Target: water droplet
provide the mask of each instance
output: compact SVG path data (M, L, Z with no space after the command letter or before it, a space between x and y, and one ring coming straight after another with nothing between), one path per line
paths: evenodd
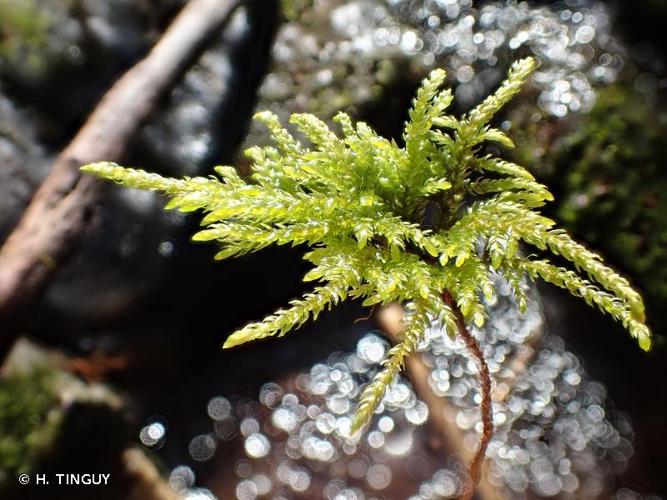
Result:
M387 345L384 341L374 334L370 334L363 337L357 344L357 355L369 364L376 364L383 360L386 353Z
M428 408L426 404L422 401L418 401L414 406L405 410L405 415L407 420L412 423L416 425L420 425L427 421L428 415Z
M248 436L255 433L259 432L260 428L259 423L255 418L246 418L241 421L240 427L240 431L243 436Z
M244 446L246 451L247 455L253 458L261 458L266 456L269 452L271 448L270 442L264 434L258 433L253 433L246 438Z
M194 484L195 480L195 475L192 469L187 466L177 466L172 471L169 477L169 485L174 491L179 492L186 490Z
M258 490L257 486L254 481L248 480L244 480L239 482L236 488L236 495L239 500L253 500L257 498L258 494Z
M392 473L390 468L383 464L375 464L369 468L366 480L371 488L378 490L385 489L391 484L392 478Z
M210 418L214 420L221 420L231 415L231 404L226 398L222 397L215 397L210 400L207 406L207 412Z
M215 453L217 444L215 439L210 435L206 434L204 435L200 435L192 439L188 447L188 451L193 460L202 462L210 459Z
M142 429L139 436L141 441L144 445L152 447L156 445L162 441L165 436L166 432L166 428L163 424L159 422L155 422L148 425L143 428Z
M384 415L386 416L382 416L378 422L378 428L381 432L386 433L387 433L391 432L394 428L394 421L391 417Z

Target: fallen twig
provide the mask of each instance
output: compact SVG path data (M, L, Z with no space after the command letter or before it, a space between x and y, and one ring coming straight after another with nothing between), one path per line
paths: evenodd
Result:
M30 204L16 227L0 250L0 362L16 338L16 330L29 305L44 288L54 271L67 256L81 235L91 212L105 188L104 183L91 176L80 176L79 167L84 164L101 160L120 160L132 138L155 107L159 99L178 82L179 78L208 44L212 36L223 27L240 0L191 0L177 16L150 53L122 76L104 96L70 144L59 154L50 173L35 194Z

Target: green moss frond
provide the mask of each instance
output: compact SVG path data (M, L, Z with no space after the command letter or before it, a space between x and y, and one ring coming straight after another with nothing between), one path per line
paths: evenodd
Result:
M513 148L515 147L513 142L505 133L498 129L494 128L485 127L483 132L477 136L476 140L480 143L486 141L495 142L499 143L508 148Z
M457 335L457 316L460 311L466 323L482 326L487 314L484 298L492 300L495 292L492 274L499 273L508 280L520 310L526 309L525 276L540 278L565 289L620 321L645 350L650 347L650 333L644 322L643 299L624 278L604 264L598 256L577 243L536 210L554 198L524 167L479 152L482 141L494 141L511 148L512 140L502 131L488 127L490 118L517 93L536 65L533 59L525 59L514 64L505 83L463 119L444 114L452 99L450 91L441 89L446 74L435 70L419 89L404 130L405 148L381 137L363 122L355 123L343 112L334 117L342 133L331 130L324 122L309 114L294 115L291 121L305 141L300 142L281 125L275 115L264 111L255 117L266 125L275 144L247 150L254 167L249 178L242 178L233 167L216 167L217 177L171 179L109 163L88 164L83 170L126 186L160 192L172 199L166 207L186 212L202 210L202 228L192 239L217 242L221 247L215 258L226 258L258 251L270 245L302 245L311 247L303 258L314 266L303 279L320 283L311 291L263 320L246 326L229 336L225 348L272 336L282 336L347 298L359 299L366 306L399 302L411 307L402 340L389 353L383 367L363 393L353 427L357 431L369 421L407 357L415 349L430 321L442 321L450 335ZM534 260L520 252L523 242L571 261L573 269L560 268L545 260ZM426 225L428 207L434 208L437 220ZM454 299L445 305L443 295Z
M364 389L360 397L359 404L352 423L351 432L353 435L369 423L375 411L398 374L402 369L406 358L415 351L424 334L431 320L428 313L428 306L422 302L408 304L408 313L404 320L404 328L399 342L390 349L381 369Z
M534 176L525 168L510 162L488 156L485 157L474 159L472 163L474 168L483 173L489 172L504 175L520 178L533 181L535 180Z
M86 165L80 168L82 172L95 175L113 181L126 187L152 191L157 191L167 195L178 196L183 195L190 191L199 192L199 188L211 182L207 179L178 179L166 178L159 175L131 168L122 167L114 163L108 162L100 162ZM189 189L196 185L198 189Z
M405 124L404 138L408 155L413 161L426 160L420 152L422 148L430 146L429 133L433 125L433 120L441 117L452 101L452 95L449 90L439 91L446 78L446 71L436 68L424 81L418 91L409 114L409 121Z
M553 200L553 196L545 186L534 181L523 178L487 179L489 178L471 182L468 186L470 192L479 195L493 193L504 193L516 190L525 191L534 196L534 199L544 202Z
M316 318L324 310L346 298L348 290L347 284L332 281L323 286L315 288L312 292L305 294L303 298L291 301L292 308L280 309L260 322L251 323L231 335L225 342L223 347L227 348L236 346L247 342L261 339L271 336L283 336L288 332L300 327L311 318Z
M286 156L294 158L298 158L304 151L302 146L287 130L283 128L277 116L273 113L269 111L262 111L254 115L254 119L265 125L269 130L270 136L276 145L282 152Z
M488 97L468 114L466 121L466 126L477 129L487 124L495 114L515 96L522 88L530 75L536 68L536 61L532 58L525 58L513 63L511 67L507 78L496 92Z
M224 224L213 224L193 236L193 241L224 241L223 249L214 257L218 260L254 252L273 244L282 245L289 244L293 245L306 244L312 245L322 240L330 230L329 224L315 222L268 226L263 227L256 225L228 222Z
M600 256L594 253L575 241L563 230L552 230L545 234L544 241L551 251L564 257L573 263L577 269L583 270L592 279L627 302L635 319L641 322L645 321L645 310L643 300L639 293L635 291L626 279L604 264Z
M538 261L526 260L520 263L524 270L533 278L539 278L569 291L572 295L582 298L589 306L595 306L601 311L608 314L623 324L633 337L637 339L641 348L648 351L651 347L651 338L650 331L644 323L636 319L627 305L624 301L613 295L601 290L597 287L570 270L556 266L544 260Z

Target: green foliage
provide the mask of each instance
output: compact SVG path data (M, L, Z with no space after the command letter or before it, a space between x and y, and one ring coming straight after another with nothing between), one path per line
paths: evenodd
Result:
M184 211L204 210L203 230L194 235L195 241L217 241L221 246L217 259L253 252L272 244L308 245L312 249L303 257L314 266L303 279L322 283L308 294L258 323L252 323L228 337L225 348L272 335L281 336L346 298L361 298L365 306L402 302L408 310L402 340L390 350L382 368L362 394L353 432L367 423L408 355L414 352L430 321L441 320L450 335L457 335L455 311L443 301L443 292L449 292L466 321L482 327L487 316L483 298L491 299L495 292L491 273L502 273L513 286L519 307L526 307L521 282L524 275L542 279L564 288L621 322L645 350L650 347L650 332L644 324L643 301L626 280L605 265L600 258L577 243L536 210L554 197L522 167L479 152L486 140L512 146L511 140L501 131L488 125L494 114L517 93L536 65L533 59L524 59L512 65L508 78L498 91L461 119L444 114L453 97L448 90L440 90L445 78L445 71L433 70L418 92L404 130L404 148L375 134L366 123L354 123L342 112L335 118L342 130L342 138L311 114L292 115L291 122L309 142L307 146L288 133L271 113L259 113L256 117L268 127L276 146L251 148L247 153L255 165L247 183L232 167L217 167L218 178L170 179L109 163L91 164L82 170L131 187L160 191L172 198L167 207ZM572 264L576 272L519 251L521 241Z
M0 447L0 491L2 491L3 483L8 480L7 485L14 485L16 474L30 472L45 445L49 443L56 427L49 417L49 413L57 406L58 399L51 385L53 373L45 368L38 368L26 373L13 374L0 379Z
M660 313L667 299L667 175L663 161L667 155L667 111L662 103L657 104L629 86L618 84L601 92L595 107L574 130L567 134L551 148L544 161L554 170L549 177L562 195L553 212L573 234L600 250L612 261L623 268L645 292L649 311L655 311L651 318L664 329L667 324Z
M3 62L15 65L19 64L32 70L37 70L43 63L44 53L47 49L48 35L51 19L47 11L36 0L0 0L0 67Z
M289 21L293 21L299 19L302 12L306 9L312 7L314 0L281 0L281 9L284 17Z

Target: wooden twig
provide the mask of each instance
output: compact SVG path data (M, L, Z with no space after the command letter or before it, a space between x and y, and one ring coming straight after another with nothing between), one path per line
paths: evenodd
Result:
M104 96L70 144L59 154L50 173L35 194L30 204L16 227L0 250L0 362L15 340L17 326L30 304L43 289L55 270L68 255L82 233L93 207L97 204L105 187L104 182L90 176L81 176L79 169L81 165L99 160L120 161L129 143L150 113L155 109L159 99L178 82L180 77L227 21L240 0L191 0L181 11L149 54L123 75Z
M123 471L130 488L125 498L128 500L178 500L183 497L176 493L170 486L160 473L156 466L146 455L143 450L136 448L129 448L123 451L121 458L123 467Z

